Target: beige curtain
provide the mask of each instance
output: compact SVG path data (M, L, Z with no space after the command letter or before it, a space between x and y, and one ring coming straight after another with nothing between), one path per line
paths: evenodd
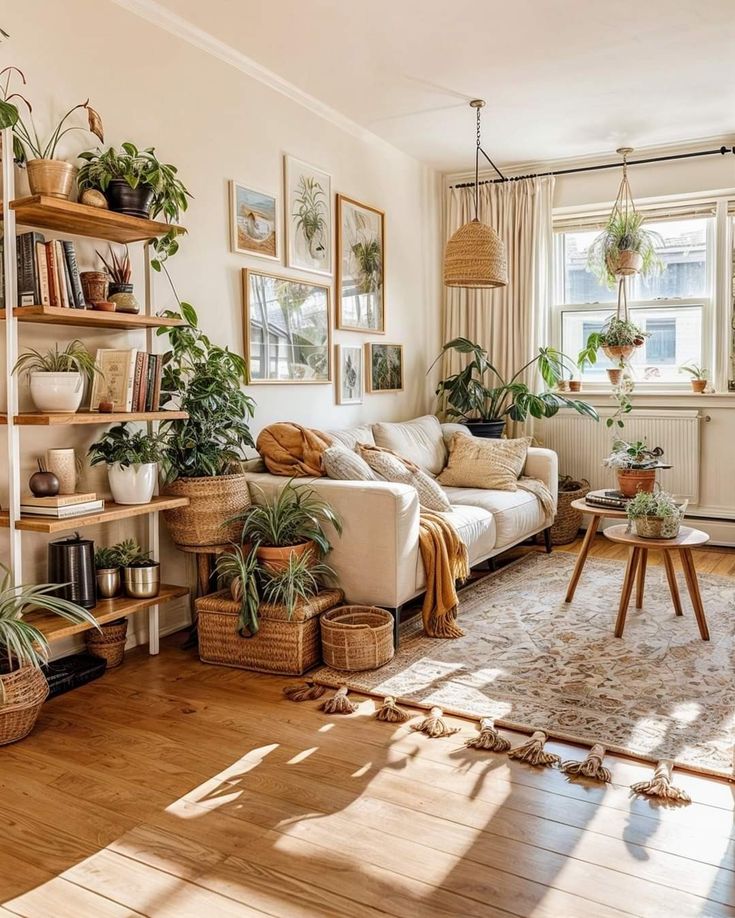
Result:
M442 329L444 342L458 336L465 336L485 347L491 361L506 378L512 375L543 345L548 344L548 319L551 296L551 274L553 255L552 210L554 179L550 176L481 185L479 191L479 219L495 228L506 245L509 281L507 287L488 290L472 290L460 288L446 288ZM448 188L445 215L445 239L449 238L460 226L474 218L474 187ZM449 352L442 361L442 376L458 371L464 364L464 357ZM539 374L528 374L524 382L541 385Z

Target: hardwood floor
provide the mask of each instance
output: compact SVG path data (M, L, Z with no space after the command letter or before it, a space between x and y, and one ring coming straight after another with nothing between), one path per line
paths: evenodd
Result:
M568 782L558 770L535 770L502 757L465 750L461 740L473 733L473 724L455 719L463 733L438 741L371 719L374 703L368 698L351 717L326 716L313 703L291 704L280 699L285 679L200 664L194 653L181 650L181 635L164 640L159 658L137 649L100 681L47 703L31 737L0 752L0 915L87 918L139 915L184 918L210 916L546 916L552 918L603 918L607 916L735 916L734 785L677 772L676 779L694 798L690 807L672 808L629 796L629 785L652 774L649 767L609 756L613 786ZM715 549L697 552L698 570L735 577L735 552ZM621 548L598 537L593 554L623 559ZM577 757L577 748L552 742L550 749Z

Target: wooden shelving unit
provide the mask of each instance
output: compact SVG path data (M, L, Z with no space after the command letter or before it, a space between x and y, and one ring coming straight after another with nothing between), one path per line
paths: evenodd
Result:
M76 425L104 425L125 422L156 422L187 418L187 413L182 411L175 411L161 410L149 412L118 412L104 413L88 409L84 409L72 414L46 414L39 412L27 412L14 415L14 425L25 426L62 427ZM7 425L7 414L0 414L0 425Z
M157 513L160 511L188 505L188 498L154 497L148 504L122 505L109 500L105 501L104 509L93 513L60 519L43 516L21 515L15 522L15 529L28 532L52 534L135 517ZM8 528L10 524L10 515L6 512L0 512L0 527Z
M13 316L20 322L94 328L110 330L130 330L166 327L176 327L185 324L180 320L150 315L136 315L113 312L105 312L87 309L76 309L35 305L31 306L16 307L13 311ZM5 319L5 311L0 309L0 319Z

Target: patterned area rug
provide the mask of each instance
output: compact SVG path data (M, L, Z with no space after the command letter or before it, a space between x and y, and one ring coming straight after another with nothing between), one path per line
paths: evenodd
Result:
M620 562L589 558L572 604L562 602L575 557L558 551L551 555L533 554L461 591L459 623L466 635L457 641L425 638L416 619L405 624L399 652L391 663L374 672L343 674L323 666L313 676L317 682L380 696L389 694L421 708L439 704L447 712L475 718L490 716L509 728L542 729L557 738L589 745L599 741L610 750L654 761L665 758L702 773L732 777L735 736L735 595L733 580L701 574L700 585L712 641L700 640L681 572L679 576L684 616L675 618L662 566L649 564L643 610L629 609L624 637L616 640L612 631L625 568Z

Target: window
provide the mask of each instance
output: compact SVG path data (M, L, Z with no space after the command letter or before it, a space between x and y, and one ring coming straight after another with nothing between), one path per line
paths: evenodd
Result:
M630 362L637 382L685 385L686 379L679 373L679 367L686 362L708 365L713 317L712 298L713 218L709 216L692 216L665 220L652 218L645 224L662 238L656 251L666 267L662 272L646 279L636 276L629 281L628 300L630 318L648 333L645 345L638 349ZM587 268L587 251L599 232L599 227L561 227L555 232L556 262L554 319L557 340L564 352L574 359L592 332L600 330L607 319L616 312L617 292L601 284ZM584 368L583 378L592 383L606 380L605 369L612 365L601 353L595 366Z

